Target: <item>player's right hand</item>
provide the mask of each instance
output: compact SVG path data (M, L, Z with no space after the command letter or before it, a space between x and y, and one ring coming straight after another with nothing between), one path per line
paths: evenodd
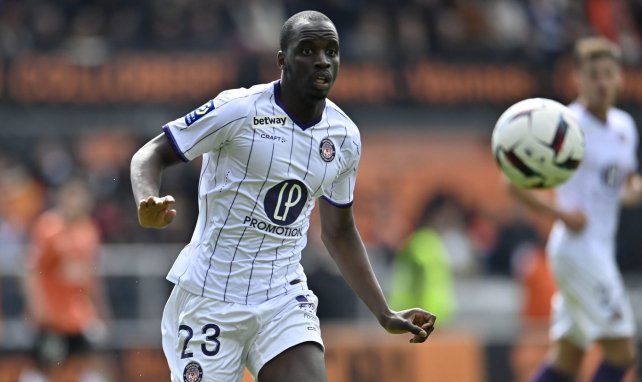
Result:
M580 211L575 211L571 212L566 212L561 214L560 218L570 231L574 233L580 233L585 227L587 223L587 219L585 214Z
M169 195L161 197L150 196L147 198L140 201L138 207L138 218L140 226L147 228L163 228L170 224L176 215L176 210L171 208L175 201L173 197Z
M426 341L429 335L433 332L436 319L436 316L424 310L417 308L396 312L392 311L380 319L380 323L389 333L398 334L409 332L415 335L409 342L412 343L422 343Z

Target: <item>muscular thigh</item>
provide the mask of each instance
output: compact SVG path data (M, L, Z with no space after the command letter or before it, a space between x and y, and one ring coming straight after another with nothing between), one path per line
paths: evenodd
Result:
M320 333L319 321L316 315L318 299L310 290L303 290L295 294L287 294L276 298L268 302L261 307L263 322L260 329L253 342L248 353L247 366L253 376L261 382L305 381L313 382L326 381L322 339Z
M615 262L611 259L597 260L594 254L589 253L583 258L579 256L560 256L553 260L559 291L564 300L566 313L580 332L584 345L602 338L617 338L633 336L635 329L633 314L630 301Z
M624 338L608 338L600 339L597 341L603 352L603 357L606 362L612 365L619 366L625 368L634 364L636 356L635 341L632 337L627 338L623 337Z
M163 347L172 375L172 381L233 382L242 380L244 366L243 362L247 353L247 343L256 329L252 316L247 307L212 300L195 295L176 287L169 299L163 315Z
M258 376L258 382L298 382L302 381L311 382L326 382L326 376L324 356L323 351L318 343L312 342L306 342L295 346L286 350L271 360L262 367Z

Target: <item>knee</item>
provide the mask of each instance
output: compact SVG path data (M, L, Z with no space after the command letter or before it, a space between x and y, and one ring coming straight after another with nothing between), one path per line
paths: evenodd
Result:
M552 348L551 359L551 365L557 370L563 372L568 375L576 375L580 369L584 356L584 352L581 348L564 343L558 343Z
M637 357L634 352L608 353L604 352L603 359L605 363L624 369L627 369L636 365L637 363Z
M602 347L604 361L609 364L615 366L622 368L628 368L637 364L637 356L635 348L634 341L622 341L601 343Z

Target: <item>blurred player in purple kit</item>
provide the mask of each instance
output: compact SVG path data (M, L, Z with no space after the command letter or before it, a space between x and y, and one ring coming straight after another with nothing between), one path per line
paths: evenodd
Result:
M553 216L556 220L548 240L547 252L558 290L553 300L553 311L550 335L554 342L550 359L534 378L534 382L555 382L572 381L577 374L587 347L595 342L602 348L604 359L593 378L594 382L620 382L635 361L635 322L631 305L615 260L615 241L620 205L639 205L642 201L642 178L636 173L638 137L636 126L630 115L614 106L617 93L622 81L618 47L603 38L585 38L577 42L575 50L576 73L580 96L569 107L576 117L585 136L586 146L585 156L577 171L570 180L555 190L555 201L550 201L531 191L511 186L511 192L533 210Z

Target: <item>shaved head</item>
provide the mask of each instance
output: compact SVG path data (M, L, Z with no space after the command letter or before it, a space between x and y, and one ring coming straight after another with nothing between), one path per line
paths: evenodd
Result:
M290 38L295 25L300 22L309 21L323 21L331 23L334 26L332 22L326 15L318 11L306 10L293 15L284 23L281 29L280 36L280 50L285 51L287 48L288 42Z

